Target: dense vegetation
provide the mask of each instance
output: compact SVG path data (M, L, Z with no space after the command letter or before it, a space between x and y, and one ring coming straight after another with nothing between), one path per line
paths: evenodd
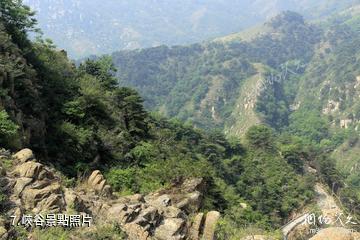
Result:
M93 169L98 168L104 171L115 190L123 194L141 192L145 193L168 185L172 182L182 178L195 177L204 177L209 185L203 209L217 209L229 215L228 224L235 222L239 228L249 223L270 230L282 224L293 210L309 201L312 195L312 180L298 172L301 166L288 164L286 159L278 151L282 148L291 148L288 143L281 143L271 129L265 126L254 127L247 133L247 143L241 144L235 140L230 142L220 133L207 133L175 120L168 120L144 110L140 96L132 89L119 87L114 76L116 70L110 58L105 56L96 60L87 60L77 67L67 59L65 51L57 51L51 41L39 39L33 43L27 39L28 31L36 29L36 21L32 19L32 13L27 7L13 1L4 1L1 6L1 36L0 60L2 64L1 73L1 83L0 140L2 147L16 150L22 147L29 147L35 150L38 157L43 161L55 166L69 177L83 176ZM252 67L246 62L234 60L231 65L244 72L244 77ZM200 77L202 71L220 71L207 67L197 69ZM245 202L250 206L245 209L239 209L239 202ZM240 76L229 71L228 76L232 79ZM232 89L231 80L225 89ZM227 90L223 93L234 94Z
M175 117L207 130L216 128L230 136L244 137L252 124L262 122L274 129L281 143L293 142L289 148L279 147L285 151L290 149L296 152L288 154L288 162L297 173L301 173L301 166L305 163L318 169L322 181L341 198L349 210L359 213L357 206L359 202L359 161L356 156L359 152L358 136L359 120L359 48L359 20L356 10L350 10L316 24L308 24L298 13L286 12L272 19L261 28L257 35L247 36L245 41L233 36L228 40L224 39L210 43L170 48L165 46L135 51L117 52L113 54L114 63L120 70L117 75L121 84L135 88L144 96L146 108L160 111L168 117Z

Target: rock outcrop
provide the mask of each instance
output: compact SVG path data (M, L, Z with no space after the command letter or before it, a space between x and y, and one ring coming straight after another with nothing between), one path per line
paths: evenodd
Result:
M22 163L26 162L27 161L32 160L34 159L34 155L32 151L33 150L28 149L24 149L20 151L15 154L14 154L13 158L21 162Z
M54 176L54 174L42 164L35 161L32 152L28 149L23 149L12 157L16 160L19 160L19 164L15 166L14 170L8 174L10 191L11 193L10 200L16 205L26 211L30 211L34 213L47 212L61 212L65 207L65 202L61 188L60 180Z
M213 211L206 214L199 212L203 198L203 193L206 186L202 178L179 180L170 187L145 195L137 194L124 197L116 197L112 192L104 177L99 170L95 170L83 183L74 188L67 188L62 185L61 179L54 170L36 161L34 155L30 149L25 149L13 155L0 153L0 157L12 158L14 165L6 171L1 170L0 181L1 185L8 194L9 198L8 216L17 216L15 223L19 222L22 214L27 213L63 213L70 212L80 214L88 214L92 216L95 224L119 224L130 240L181 240L185 239L198 240L213 240L216 224L220 216L219 212ZM7 239L10 224L0 218L0 239Z
M110 196L111 194L111 187L108 185L107 184L106 180L99 170L94 170L88 179L87 183L88 183L89 188L93 189L96 193L102 195L106 196Z
M323 229L319 231L316 235L309 239L312 240L323 240L327 239L336 240L356 240L360 239L360 237L358 233L354 233L347 229L339 227L332 227L324 229Z
M111 205L106 211L107 221L117 221L122 225L129 236L129 239L140 240L154 239L163 240L177 240L188 239L199 240L201 239L210 240L214 239L214 231L217 219L221 215L217 212L211 212L207 214L207 225L203 219L204 213L194 214L198 212L202 199L202 191L204 188L204 181L201 179L188 179L168 189L164 189L144 196L138 194L129 197L121 198L112 201ZM196 214L195 220L191 223L189 217Z
M211 211L207 213L205 222L204 231L204 238L207 239L211 240L215 239L215 232L216 224L218 220L220 217L220 213L216 211Z

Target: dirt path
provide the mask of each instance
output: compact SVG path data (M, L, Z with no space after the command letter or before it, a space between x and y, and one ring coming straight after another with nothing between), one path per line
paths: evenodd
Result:
M331 218L333 222L335 221L338 214L342 213L341 209L338 205L334 197L326 191L326 189L322 184L318 183L315 186L315 191L317 195L316 199L318 207L322 210L322 215Z
M314 188L316 195L316 201L318 206L321 210L322 211L322 215L327 217L331 219L333 223L336 219L338 214L342 213L341 209L338 205L334 197L326 191L326 187L319 183L316 183L315 187ZM284 238L286 240L288 235L299 225L304 223L310 213L306 213L301 216L293 220L285 225L281 228Z

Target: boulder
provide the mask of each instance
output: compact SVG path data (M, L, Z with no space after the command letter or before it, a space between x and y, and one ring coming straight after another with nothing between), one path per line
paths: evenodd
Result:
M183 182L181 186L181 190L182 192L186 192L188 193L196 191L200 191L204 190L204 182L203 178L190 178L192 179L187 179Z
M64 209L65 203L59 180L55 179L54 174L43 165L40 163L30 160L32 158L32 154L31 150L23 150L16 154L18 159L22 159L19 165L15 166L14 170L9 177L13 179L12 192L10 199L20 207L24 208L25 211L31 211L35 213L44 212L58 212Z
M220 213L216 211L211 211L207 213L204 227L203 238L207 240L214 240L215 238L215 231L217 222L220 217Z
M110 186L105 183L107 183L106 180L99 170L96 170L92 172L92 173L89 177L87 182L90 188L94 190L97 194L104 196L110 196L111 194L111 188Z
M186 195L186 197L182 202L178 204L178 207L190 213L193 213L198 211L201 205L202 199L202 195L200 192L196 191L194 192L192 192Z
M189 232L189 236L190 240L200 240L200 235L201 229L204 223L204 213L198 213L195 217L192 224Z
M169 218L164 220L162 224L155 230L155 238L159 240L180 240L185 238L186 231L185 226L186 225L184 220L179 218Z
M240 203L241 208L246 209L248 206L246 203Z
M327 239L336 240L358 240L354 238L354 234L349 230L341 227L332 227L324 229L323 229L319 231L316 235L309 239L312 240L323 240Z
M9 150L6 150L2 148L0 148L0 159L10 159L12 155L11 154Z
M23 149L18 152L17 153L13 155L13 159L14 158L19 161L19 162L24 163L31 160L35 160L33 159L35 158L33 153L32 150L25 148L27 149Z

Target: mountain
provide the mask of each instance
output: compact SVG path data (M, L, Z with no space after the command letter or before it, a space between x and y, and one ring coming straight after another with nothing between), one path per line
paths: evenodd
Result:
M77 65L68 59L66 51L58 50L50 40L40 39L31 42L29 35L37 31L36 20L31 10L17 1L5 0L0 3L0 147L0 235L2 239L154 239L158 240L183 239L228 240L249 239L255 236L267 239L321 239L334 233L356 239L359 235L353 232L360 215L360 178L358 172L360 147L358 130L359 80L359 21L357 7L347 9L321 22L309 23L298 13L285 11L264 24L261 29L200 44L171 47L163 46L139 50L115 52L112 59L109 55L83 61ZM39 217L32 219L38 213L50 220L57 216L56 224L64 226L64 215L85 215L94 219L92 228L28 226L40 222ZM314 234L311 226L305 226L309 215L318 217L316 224L324 217L333 222L318 227L332 227ZM356 224L337 228L334 222L341 213ZM24 214L19 226L17 221Z
M220 239L237 239L241 235L248 236L259 234L280 238L279 228L293 219L293 214L305 207L309 207L316 198L316 184L331 186L333 191L352 192L352 188L345 186L331 159L319 146L300 135L281 134L275 129L261 124L247 128L244 139L227 139L221 132L199 129L175 119L170 120L144 109L142 98L134 89L120 86L115 76L116 69L111 58L104 56L94 60L87 60L77 66L67 58L66 52L57 50L51 41L43 39L29 40L28 35L37 29L36 22L30 9L15 0L1 1L0 11L0 147L0 184L0 235L2 239L95 239L126 239L126 234L149 239L168 240L170 235L177 239L189 239L190 224L197 229L197 236L203 235L206 240L213 239L214 234ZM280 37L276 44L284 43L282 27L299 26L293 28L296 38L290 39L301 41L297 31L305 31L307 44L293 53L291 45L284 49L285 53L272 61L254 64L249 60L234 60L231 64L241 71L241 75L250 79L257 72L264 71L285 58L295 56L306 61L311 56L303 53L308 51L314 39L312 26L306 24L298 14L286 13L276 18L271 27L278 30L273 37ZM91 228L51 227L38 228L34 225L36 213L49 218L49 213L57 216L86 214L93 218L95 227ZM161 48L150 49L171 55L182 53L185 62L187 56L198 57L208 51L221 55L215 45L208 50L196 45L189 48L179 48L174 52ZM224 66L203 69L209 73L222 71ZM11 216L21 217L24 213L29 221L22 220L20 224ZM246 53L250 56L254 50L245 46ZM155 55L152 59L162 61L163 55ZM63 225L66 220L57 218L56 224ZM232 72L224 77L237 80ZM352 199L345 195L345 200L358 201L355 195ZM158 70L151 67L144 72ZM214 228L218 221L220 228Z
M255 122L265 122L278 129L288 124L288 117L293 111L302 107L312 98L310 106L317 106L323 115L331 115L332 121L338 127L348 126L357 113L356 84L359 75L357 61L358 29L359 25L358 14L358 7L353 7L333 17L315 24L305 21L301 15L288 11L281 14L259 27L201 44L169 47L165 46L131 51L120 51L112 54L113 60L119 70L117 74L120 85L135 87L145 99L145 107L156 110L169 117L175 117L184 121L189 121L197 127L206 128L217 128L236 135L244 135L246 128L242 130L235 125L245 126L249 117ZM354 116L347 118L351 111Z
M255 104L258 96L265 88L270 77L278 72L287 64L289 68L296 64L300 65L311 60L314 47L321 37L321 29L305 22L302 16L292 12L285 12L264 25L264 29L268 29L249 42L236 41L226 42L217 41L201 44L196 44L182 47L178 46L170 48L165 46L140 50L118 52L113 54L113 61L119 70L117 75L121 85L135 87L145 99L145 104L148 108L157 110L168 116L191 122L198 127L209 128L229 129L234 135L241 135L245 133L248 120L252 119L251 123L259 122L260 118L255 113ZM266 119L277 125L282 125L282 114L278 112L277 119ZM284 109L273 109L268 111L288 111L291 103L289 98ZM267 111L266 107L258 105L262 112ZM301 73L302 67L295 70ZM275 83L275 87L280 84Z
M360 101L359 84L360 80L359 51L359 6L353 6L328 18L313 22L306 21L301 15L290 11L283 12L261 26L236 34L219 38L206 43L171 47L163 46L140 50L115 52L112 56L115 64L119 70L117 74L120 85L135 87L144 98L146 107L154 111L158 111L165 116L182 120L193 126L209 131L216 129L222 132L229 138L243 138L254 125L265 124L271 127L282 137L293 136L298 144L309 147L311 154L306 156L311 159L314 152L320 152L322 156L329 156L333 161L321 160L317 163L308 162L310 167L321 165L326 168L328 163L337 165L324 180L328 185L351 210L358 211L355 202L359 202L359 160L358 155L360 151L359 136L359 125L360 121L359 108Z
M263 0L251 1L247 0L223 1L216 0L202 1L176 1L156 0L149 1L133 0L124 0L120 1L110 0L105 1L85 0L25 0L24 3L29 5L36 11L40 27L47 37L51 38L60 47L69 52L70 56L75 58L82 57L92 54L102 54L124 49L132 49L163 45L173 45L195 43L236 32L240 30L260 23L284 10L294 10L313 18L331 14L353 4L356 0L344 0L340 1L332 0L304 0L300 1L288 0L273 0L269 1Z

